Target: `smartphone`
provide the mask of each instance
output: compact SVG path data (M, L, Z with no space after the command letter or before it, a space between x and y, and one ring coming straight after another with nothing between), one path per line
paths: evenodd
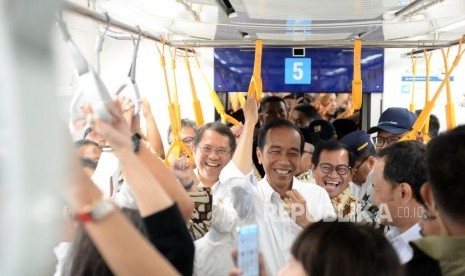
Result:
M242 276L259 276L259 252L258 229L258 225L248 225L238 228L238 266L242 272Z

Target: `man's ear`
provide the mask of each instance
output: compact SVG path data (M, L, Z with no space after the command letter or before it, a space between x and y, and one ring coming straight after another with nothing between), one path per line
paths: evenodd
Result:
M258 147L256 147L256 152L259 164L263 165L262 161L262 157L263 158L261 149Z
M259 112L259 118L258 118L260 123L263 123L263 113L261 112Z
M423 144L424 142L424 137L420 134L422 133L418 133L416 139L417 141Z
M425 182L427 183L423 184L420 190L420 193L423 199L428 210L435 210L435 204L434 199L431 192L431 188L428 182Z
M377 160L377 158L373 156L369 156L371 157L368 157L367 161L369 165L370 169L370 170L374 170L373 169L376 164Z
M414 197L412 186L411 188L410 184L404 182L399 185L399 191L401 195L401 200L405 202L407 202L415 198Z

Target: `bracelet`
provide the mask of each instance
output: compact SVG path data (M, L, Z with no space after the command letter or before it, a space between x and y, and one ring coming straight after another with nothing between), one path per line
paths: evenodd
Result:
M192 188L194 184L194 180L192 180L188 185L184 186L184 187L186 191L191 189Z
M134 133L131 137L132 143L132 148L134 153L138 153L139 151L141 140L142 136L138 133Z

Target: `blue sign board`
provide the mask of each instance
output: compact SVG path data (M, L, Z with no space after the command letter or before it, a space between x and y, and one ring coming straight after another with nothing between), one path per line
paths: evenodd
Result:
M294 57L292 48L271 48L265 47L262 53L262 79L264 92L293 92L297 93L314 92L326 92L330 93L351 92L353 73L353 51L349 49L325 49L305 48L305 56ZM214 89L219 92L247 91L253 71L254 63L254 50L235 48L219 48L214 50ZM384 72L384 49L362 49L362 56L361 60L363 89L363 93L383 92Z
M311 58L285 58L285 79L284 84L311 84Z

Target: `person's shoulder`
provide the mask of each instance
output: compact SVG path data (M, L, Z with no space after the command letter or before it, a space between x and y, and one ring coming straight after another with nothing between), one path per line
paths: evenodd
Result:
M424 275L432 275L430 276L438 275L442 275L440 267L439 262L428 255L418 248L414 243L409 243L413 250L413 256L411 260L405 265L406 274L407 276Z

